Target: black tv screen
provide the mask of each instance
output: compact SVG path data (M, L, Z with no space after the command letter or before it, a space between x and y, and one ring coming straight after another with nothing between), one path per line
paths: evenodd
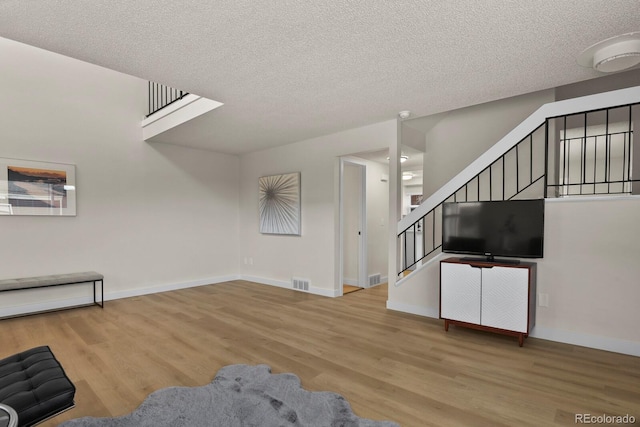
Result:
M533 200L522 200L444 203L442 213L442 252L478 255L483 255L491 259L496 256L520 258L543 258L544 224L544 198Z

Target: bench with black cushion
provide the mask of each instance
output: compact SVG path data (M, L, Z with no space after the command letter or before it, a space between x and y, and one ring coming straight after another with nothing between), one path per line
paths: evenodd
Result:
M37 424L74 406L75 387L68 377L48 346L40 346L0 360L0 403L10 406L17 412L19 427L27 427Z

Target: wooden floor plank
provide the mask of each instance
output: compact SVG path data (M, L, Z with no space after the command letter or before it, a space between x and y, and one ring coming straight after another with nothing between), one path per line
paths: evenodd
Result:
M238 363L270 365L274 373L291 372L299 376L304 387L313 391L332 391L342 394L360 417L393 420L404 426L515 426L575 425L575 413L631 415L640 421L640 358L529 338L521 349L513 338L455 327L444 333L442 321L386 310L387 285L355 292L340 298L331 298L243 281L234 281L108 302L105 309L89 307L0 321L1 358L38 345L50 345L77 388L76 407L41 425L48 427L79 416L116 416L132 411L154 390L170 386L194 386L208 384L222 366Z

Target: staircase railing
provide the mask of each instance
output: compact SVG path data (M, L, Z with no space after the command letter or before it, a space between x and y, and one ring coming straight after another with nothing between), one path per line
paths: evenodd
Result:
M548 185L555 193L556 197L587 195L614 194L628 194L632 192L632 183L637 180L632 179L633 145L633 105L623 107L605 109L601 111L573 115L555 118L559 143L557 157L559 165L557 183ZM577 127L575 121L579 122Z
M190 93L163 85L159 83L148 81L148 113L146 117L148 117L166 107L188 95Z
M543 118L543 122L514 145L506 145L506 150L486 166L470 178L467 170L463 171L447 185L449 189L424 201L428 210L413 212L414 216L405 218L399 225L398 237L401 254L399 276L404 275L442 247L441 227L442 205L447 202L506 200L521 198L563 197L568 196L631 193L633 189L632 183L640 181L633 178L633 122L640 120L640 86L635 92L637 102L561 115L549 115ZM462 185L451 187L452 182L461 177L464 181Z

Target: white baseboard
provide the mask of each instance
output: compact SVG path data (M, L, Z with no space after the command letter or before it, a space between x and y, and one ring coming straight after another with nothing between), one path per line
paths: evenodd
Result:
M109 293L105 291L105 300L112 300L131 297L164 292L195 287L226 282L240 279L239 275L229 275L227 276L220 276L185 282L173 283L166 284L149 287L128 290Z
M113 292L107 292L108 281L105 281L105 291L104 300L106 301L170 291L224 282L229 281L236 280L240 277L233 275L229 275L197 280L193 281L167 284L149 287ZM93 296L85 296L83 297L78 297L55 300L9 307L0 308L0 318L5 317L10 317L47 311L56 310L91 304L93 304Z
M338 293L339 291L332 289L323 288L311 287L309 291L311 293L322 296L334 298L339 296Z
M620 339L606 337L549 328L539 326L535 326L529 336L533 337L553 341L608 351L640 357L640 342L629 341Z
M640 342L630 341L562 330L535 326L529 336L533 337L558 342L591 348L608 351L640 357ZM440 314L437 309L429 308L390 301L387 301L387 309L438 319Z
M349 278L343 278L344 285L345 284L353 286L359 286L358 280L357 279Z
M104 300L107 301L146 295L213 284L226 282L236 280L245 280L268 285L280 287L293 290L290 282L274 280L251 276L227 275L201 279L186 282L170 283L148 287L111 292L107 292L108 286L108 281L105 282L105 291ZM30 304L0 308L0 318L7 317L11 317L40 312L56 310L91 304L93 303L93 296L84 296L56 300L52 300ZM337 297L337 291L330 289L310 287L308 293L329 297Z
M386 305L387 309L428 317L439 319L439 313L438 309L436 309L413 305L395 302L387 300L387 304Z
M246 275L241 275L239 280L244 280L267 285L279 287L301 292L305 292L301 290L295 289L293 288L291 283L287 281L263 278L261 277ZM329 297L337 297L339 292L334 289L321 288L310 286L309 290L306 293Z
M356 286L360 286L357 279L349 278L344 278L343 280L346 285ZM367 287L374 287L388 282L388 280L387 276L381 276L379 284L372 285Z
M640 357L640 342L629 341L625 340L536 326L531 333L531 337L603 350ZM105 301L170 291L236 280L244 280L294 290L290 282L243 275L228 275L177 283L172 283L149 287L116 292L105 292ZM0 308L0 318L60 309L83 305L92 304L94 299L90 296L86 296L11 307ZM387 300L386 309L439 319L439 313L437 309L396 302ZM338 297L338 292L333 289L311 287L308 293L329 297Z

